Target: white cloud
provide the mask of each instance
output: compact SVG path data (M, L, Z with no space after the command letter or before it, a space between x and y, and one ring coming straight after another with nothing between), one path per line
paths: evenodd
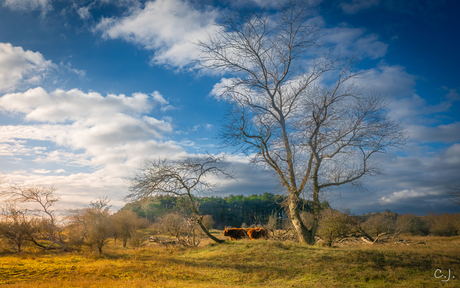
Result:
M460 96L457 89L451 89L447 87L443 86L443 89L448 91L448 94L446 95L446 99L453 102L458 101L460 101Z
M427 129L433 125L438 123L439 121L435 116L450 110L458 99L446 97L436 104L428 104L425 99L414 93L414 94L408 97L404 97L399 99L394 99L390 106L390 114L397 119L403 120L406 125L410 126L423 124L431 126L425 128ZM448 129L455 128L456 124L450 127L442 126L438 127L447 132ZM415 135L420 135L418 132L414 131Z
M50 170L42 169L35 169L34 168L33 173L40 174L48 174L53 171Z
M29 121L56 123L63 123L54 125L48 124L43 125L11 126L2 126L1 130L7 130L4 135L16 134L14 138L25 139L47 140L75 149L87 149L107 145L114 145L126 143L127 139L134 140L144 140L152 138L162 139L163 135L172 132L171 124L163 120L159 120L143 114L149 112L155 105L161 103L145 94L136 93L131 96L109 94L105 97L98 93L94 92L85 93L77 89L66 91L57 89L49 94L42 88L38 87L22 93L7 94L0 98L0 107L7 111L24 114L24 120Z
M146 49L155 51L151 63L160 65L165 64L174 67L182 68L192 63L192 61L197 59L198 51L193 42L205 36L206 32L210 30L215 19L219 16L218 11L214 9L198 10L188 1L176 0L159 0L147 2L144 7L131 10L128 16L120 18L103 18L93 30L102 32L103 37L107 39L122 39L126 41L141 45Z
M38 10L42 10L43 14L50 10L52 10L52 6L51 5L50 0L3 0L2 2L3 6L7 7L13 10L26 11Z
M87 7L81 7L77 9L77 12L81 19L86 20L91 18L92 17L90 11L89 13L90 6L85 6Z
M166 136L172 133L172 126L170 122L153 117L151 112L169 104L157 91L151 94L135 93L131 96L109 94L105 97L96 92L85 93L77 89L66 91L58 89L50 93L39 87L22 93L9 93L0 98L0 108L23 117L25 124L0 126L0 156L17 162L22 156L21 163L33 167L28 171L7 171L8 181L30 183L37 182L56 185L64 196L79 202L87 202L103 195L119 200L126 191L126 184L122 178L130 176L143 162L145 158L170 157L183 153L184 149L180 144L166 140ZM12 169L4 165L2 169Z
M404 67L397 65L388 65L382 61L377 67L372 69L359 71L361 73L354 81L354 83L366 89L366 92L374 91L393 99L410 96L415 92L415 76L407 73Z
M15 93L7 94L0 98L0 107L9 112L19 112L25 114L25 119L29 121L50 122L54 123L65 122L71 120L83 121L90 125L105 118L125 120L129 123L130 119L125 119L126 115L145 113L151 110L156 104L162 106L169 103L157 92L152 93L152 97L142 93L134 93L131 97L121 94L119 95L109 94L105 97L96 92L85 93L77 89L66 91L58 89L50 93L46 92L43 88L38 87L22 93Z
M437 142L449 143L460 142L460 122L455 122L450 124L444 125L440 125L432 127L419 125L411 125L407 126L407 130L409 131L410 137L413 140L424 142L424 143Z
M11 139L2 135L3 137L0 138L6 138L1 140L0 147L0 156L9 156L22 155L26 156L39 155L43 153L46 149L46 147L37 146L31 147L27 147L25 141L23 140L19 140ZM0 126L0 132L2 129L1 128Z
M378 201L382 204L396 204L407 201L407 200L414 201L419 201L413 198L423 198L428 196L439 195L439 192L427 191L422 192L411 189L409 190L401 190L403 191L394 192L388 196L381 197Z
M331 28L323 28L322 30L324 34L322 40L326 43L335 45L336 48L343 51L348 51L350 50L359 52L362 55L375 59L385 56L387 52L388 45L378 40L378 35L374 34L365 34L365 29L347 27L346 24L342 24L346 26L342 26ZM324 22L316 17L314 21L324 25Z
M28 50L25 51L22 47L15 47L9 43L0 43L0 92L5 91L11 91L23 84L38 84L54 66L51 61L46 61L41 53Z
M81 77L82 77L86 76L86 72L85 70L75 69L77 68L72 68L72 66L71 62L64 63L62 60L60 63L60 67L71 73L75 74Z
M347 13L348 14L354 14L360 11L361 10L366 9L379 4L379 0L351 0L351 4L348 0L348 2L342 1L339 6L342 8L343 12Z

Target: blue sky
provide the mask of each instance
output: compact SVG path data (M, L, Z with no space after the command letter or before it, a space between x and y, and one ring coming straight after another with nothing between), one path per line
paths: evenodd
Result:
M191 42L204 36L221 17L233 9L265 5L271 10L281 1L241 0L236 1L130 0L119 1L105 0L0 0L0 170L10 182L54 184L60 193L62 207L82 206L99 197L108 196L116 207L122 206L121 198L127 193L125 178L133 174L145 158L171 157L208 151L212 153L233 152L219 147L217 136L225 104L211 96L211 92L222 76L196 70L197 48ZM410 137L407 146L396 154L378 155L385 175L364 179L366 191L354 191L348 187L327 194L327 199L335 208L347 208L358 214L389 209L400 213L459 212L459 207L451 204L444 195L446 187L460 181L460 58L458 54L460 24L455 14L460 7L457 1L365 0L311 1L312 19L321 29L326 43L360 53L363 59L358 68L363 73L357 82L367 89L386 95L391 102L389 114L403 124ZM234 166L238 181L224 181L212 195L248 194L278 191L278 187L264 174L248 164L248 159L242 155L233 155L228 158Z

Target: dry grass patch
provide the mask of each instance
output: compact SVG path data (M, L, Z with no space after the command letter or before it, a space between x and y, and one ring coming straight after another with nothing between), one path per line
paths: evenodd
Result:
M154 246L138 250L122 248L120 243L107 245L106 253L101 256L94 253L19 254L5 254L0 257L0 286L5 287L437 287L442 285L448 287L460 287L460 237L452 238L433 237L424 245L404 245L398 244L345 246L333 248L327 248L287 242L263 241L247 241L229 242L219 245L208 244L195 248L173 247L160 247ZM459 278L452 278L446 283L433 277L437 268L447 272L449 268Z

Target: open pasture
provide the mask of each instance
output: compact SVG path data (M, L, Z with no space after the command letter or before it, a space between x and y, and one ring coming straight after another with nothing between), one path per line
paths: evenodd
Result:
M223 244L202 243L199 247L160 247L156 245L139 249L123 248L120 242L109 244L100 257L97 252L61 253L24 252L20 254L4 253L0 256L0 287L7 287L253 287L460 287L460 237L431 237L426 245L417 244L351 245L329 248L296 243L258 240L254 241L247 240L227 242ZM424 240L416 237L410 237L415 241Z

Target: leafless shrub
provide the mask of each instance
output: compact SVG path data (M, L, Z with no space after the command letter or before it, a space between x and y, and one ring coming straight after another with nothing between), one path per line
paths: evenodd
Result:
M123 242L123 247L125 247L128 241L138 229L141 229L141 225L144 226L149 225L143 221L138 217L136 213L126 210L121 210L111 216L112 223L114 227L114 232L117 238L121 238Z
M174 213L168 213L156 221L155 224L156 228L163 234L169 235L175 238L175 242L178 244L188 246L197 246L201 237L201 233L197 233L198 224L192 219L186 216L180 214Z
M23 247L27 241L35 241L34 237L37 232L37 219L32 216L29 210L25 209L21 209L13 206L9 204L6 208L2 208L0 218L1 216L0 227L0 237L10 248L19 252L23 251Z
M428 213L426 217L430 227L430 233L436 236L453 236L457 235L460 230L460 213L454 214L450 214L446 213L440 214Z
M37 184L27 185L22 184L18 185L11 185L0 191L0 196L10 203L14 206L22 205L29 208L27 209L29 216L34 218L36 227L35 232L30 239L34 244L43 249L51 249L55 244L60 246L62 250L68 250L64 237L62 233L63 229L63 225L57 219L56 212L53 207L60 197L56 193L56 189L52 186L48 187L43 185ZM40 239L48 242L48 245L39 244Z
M109 242L109 238L113 235L114 229L113 221L111 217L110 206L108 205L109 201L107 198L103 198L90 203L90 207L79 209L72 211L68 218L70 227L73 227L73 231L79 231L81 234L77 236L84 240L85 245L97 248L99 254L102 254L102 248Z
M364 230L366 230L370 235L377 236L385 232L392 232L394 231L396 227L395 220L396 220L393 216L388 214L389 213L378 213L371 216L364 222L362 226Z
M212 215L204 215L201 220L203 225L207 230L211 230L213 227L215 223L215 222L212 217Z
M346 237L351 234L353 228L352 223L350 216L339 211L331 209L326 209L321 212L321 215L319 225L318 234L324 241L326 246L332 246L332 242L337 239L342 239Z

